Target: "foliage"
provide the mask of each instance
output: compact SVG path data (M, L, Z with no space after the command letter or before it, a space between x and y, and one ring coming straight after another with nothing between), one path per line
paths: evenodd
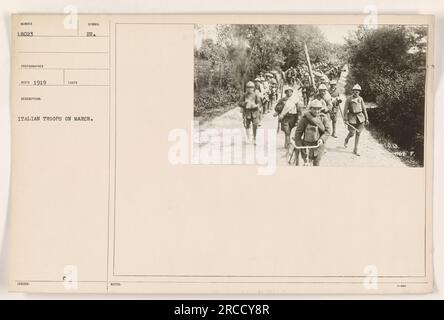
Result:
M232 104L236 101L229 101L226 99L239 96L228 93L236 90L242 92L247 81L254 79L259 72L273 70L286 70L291 66L295 66L305 63L304 43L306 42L312 63L325 62L335 59L332 45L326 40L318 27L309 25L217 25L215 29L216 36L204 38L199 48L195 48L195 80L194 84L195 94L195 111L202 112L202 108L212 109L222 100ZM196 26L196 33L203 33L201 26ZM211 94L220 94L224 97L210 97ZM201 104L201 101L207 101L209 105Z
M224 111L226 107L240 99L240 92L232 88L228 90L219 88L204 89L200 94L194 97L194 116L205 116L209 114L216 114L221 112L219 111Z
M417 159L421 162L423 158L425 91L426 37L427 31L424 27L384 26L377 29L367 29L362 25L357 31L347 39L345 49L350 69L346 89L349 94L354 83L359 83L363 89L362 95L365 100L376 102L379 107L368 112L372 124L386 133L400 146L405 149L414 151Z

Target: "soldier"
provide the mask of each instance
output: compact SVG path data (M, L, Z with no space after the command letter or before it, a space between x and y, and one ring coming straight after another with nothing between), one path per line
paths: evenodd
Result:
M272 97L273 93L272 86L273 88L272 79L274 79L273 75L270 73L266 73L265 78L265 84L264 86L266 91L267 99L266 104L264 108L265 109L265 113L267 113L271 110L272 104Z
M288 148L290 141L290 135L291 131L296 125L299 118L302 114L303 103L296 98L293 94L293 87L287 87L284 92L286 96L279 100L275 108L276 114L275 112L274 116L279 116L278 119L281 124L281 129L285 134L285 143L284 147Z
M258 76L254 79L255 89L260 90L258 91L262 94L264 90L262 83L261 78L262 77Z
M330 88L329 92L332 99L332 109L330 113L330 117L332 122L332 137L337 138L336 133L337 114L339 109L342 102L339 91L336 86L337 82L335 80L331 80L330 83Z
M273 77L270 81L270 109L271 109L278 98L278 84L277 80Z
M352 89L352 96L348 97L345 102L344 111L344 119L345 123L348 127L349 133L345 139L344 146L346 149L348 144L349 139L353 137L356 131L356 135L353 153L357 156L361 156L358 152L358 147L360 135L364 128L364 126L369 124L368 116L363 98L360 96L361 88L359 84L356 84Z
M328 76L325 74L324 73L321 77L320 83L326 85L326 86L328 85L330 81Z
M258 77L261 78L263 78L265 73L262 69L259 73Z
M261 111L262 115L266 113L267 108L269 100L269 85L265 78L266 77L261 76L259 81L260 81L262 89L262 93L261 97L262 101L262 109Z
M302 116L297 125L295 132L295 140L296 146L318 146L318 148L310 149L308 156L303 148L301 153L305 163L308 159L313 160L313 165L318 167L325 150L325 144L331 132L331 129L329 121L326 115L321 112L323 106L320 100L315 99L310 102L308 111Z
M250 142L250 130L251 123L253 128L253 143L256 144L256 138L257 128L259 124L260 120L260 114L259 110L261 105L261 99L255 90L255 84L250 81L246 85L246 91L239 102L239 104L243 118L243 123L246 130L247 142Z
M294 84L294 80L295 74L293 67L291 67L287 70L286 75L287 83L291 86L295 85Z
M276 90L277 98L275 99L281 98L283 95L283 91L284 73L282 70L278 69L276 70L272 70L271 73L276 81Z
M325 107L324 108L321 112L327 115L327 116L330 121L330 114L332 110L333 107L332 100L331 96L327 89L327 86L323 83L321 83L318 88L318 93L316 97L317 100L321 100L325 103Z
M285 80L285 76L283 71L280 69L276 69L278 70L273 70L272 73L277 82L277 90L278 98L281 98L283 95L283 84Z
M265 91L263 86L262 84L261 77L259 76L254 79L254 85L255 87L254 92L258 95L260 99L259 112L259 125L257 126L260 126L260 122L262 121L263 109L264 91Z
M329 91L331 96L332 96L332 98L338 97L339 96L339 92L337 88L337 81L335 80L331 80L330 83L330 87ZM337 93L338 94L334 96L336 97L333 97L333 93Z

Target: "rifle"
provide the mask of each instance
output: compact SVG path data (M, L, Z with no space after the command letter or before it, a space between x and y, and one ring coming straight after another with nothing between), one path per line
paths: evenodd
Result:
M340 104L338 104L338 108L340 112L341 116L341 117L346 128L347 128L346 122L344 118L344 117Z
M307 62L309 73L310 78L310 82L315 92L316 90L316 88L315 81L313 73L311 64L309 55L308 50L306 43L304 43L304 49Z
M346 125L347 125L356 131L359 131L357 128L347 122ZM365 128L365 123L364 126Z

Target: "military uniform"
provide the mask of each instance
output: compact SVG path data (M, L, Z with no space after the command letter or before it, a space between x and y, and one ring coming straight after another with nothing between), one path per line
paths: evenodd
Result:
M361 128L358 132L362 132L364 124L368 119L368 117L364 101L362 97L355 97L351 96L346 99L344 109L344 119L358 129ZM350 129L353 130L355 129Z
M294 85L295 79L295 72L293 68L291 67L287 70L286 75L286 79L288 84L292 86Z
M326 108L322 111L323 113L328 115L329 117L333 107L332 98L329 92L327 91L322 95L319 94L318 98L319 100L323 100Z
M239 102L239 107L240 105L243 115L244 125L247 131L248 131L252 123L253 126L253 132L254 138L256 135L257 126L258 126L260 122L260 110L259 112L260 104L260 96L255 92L251 93L245 93Z
M361 133L364 129L365 122L368 122L368 117L365 105L363 98L359 96L355 97L351 96L346 99L344 109L344 120L351 124L354 128L348 126L349 133L346 138L344 143L345 147L347 146L349 139L353 137L356 130L356 133L354 151L355 154L359 155L357 151L358 150L359 138Z
M263 89L264 89L263 94L263 98L262 103L263 107L262 111L265 115L266 112L268 112L270 105L270 84L267 80L263 79L262 81Z
M264 88L260 80L256 80L259 78L256 78L255 81L255 89L254 91L259 98L260 102L259 100L259 123L262 119L263 110L264 92Z
M340 98L339 90L336 88L330 92L330 95L332 99L332 108L330 113L330 117L332 122L332 136L335 137L336 133L337 114L340 107L340 101L339 96Z
M278 90L277 86L278 86L277 82L275 78L272 78L270 81L270 100L269 109L271 109L278 98Z
M295 99L292 95L290 98L285 97L279 100L276 106L275 111L279 114L279 118L281 123L281 129L285 134L285 148L287 148L290 141L290 132L296 125L300 116L302 115L303 104Z
M325 150L325 144L327 140L331 133L331 129L329 121L326 115L321 113L319 116L315 117L309 112L306 112L299 121L295 131L295 135L294 139L297 146L314 146L318 144L319 139L321 139L323 143L318 148L314 149L309 149L309 153L308 156L304 149L301 150L302 157L306 163L307 157L313 160L313 166L319 166L320 162Z

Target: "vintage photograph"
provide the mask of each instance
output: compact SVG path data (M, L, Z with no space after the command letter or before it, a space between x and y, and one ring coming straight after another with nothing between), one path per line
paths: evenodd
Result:
M7 197L8 219L8 271L4 283L12 293L27 294L264 295L337 295L423 294L435 292L435 260L433 227L434 157L439 140L434 130L434 98L441 98L434 85L435 69L435 17L431 15L368 13L328 15L314 9L311 15L265 12L261 14L201 14L74 14L6 13L10 42L8 76L10 97L7 106L10 113L10 183ZM165 319L190 312L184 306L178 305Z
M255 164L262 158L273 157L277 166L399 167L422 167L424 162L424 145L427 27L420 25L202 25L195 25L194 52L194 158L208 164Z

